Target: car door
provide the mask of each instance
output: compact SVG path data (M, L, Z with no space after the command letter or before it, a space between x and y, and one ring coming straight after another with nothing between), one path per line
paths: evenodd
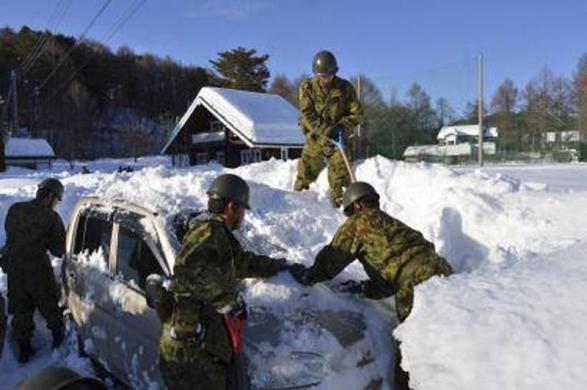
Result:
M161 324L156 311L147 305L145 293L145 285L147 277L153 273L166 277L164 260L161 255L162 251L158 245L155 230L144 228L148 222L148 218L139 214L126 212L117 214L115 227L116 241L116 272L115 283L120 294L120 298L118 302L120 319L124 326L124 344L120 346L124 357L124 370L129 383L134 387L148 387L153 383L160 383L160 377L158 369L158 350L161 328Z
M79 213L72 226L75 230L72 248L66 260L64 271L65 282L67 287L68 305L77 324L81 339L84 344L83 349L108 369L112 366L116 357L110 348L111 342L119 333L119 326L114 315L114 306L109 293L109 285L112 280L111 260L113 227L111 214L88 207Z

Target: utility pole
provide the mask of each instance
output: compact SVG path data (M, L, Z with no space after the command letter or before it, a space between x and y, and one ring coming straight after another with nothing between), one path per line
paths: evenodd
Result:
M13 102L13 130L12 134L17 135L15 134L18 134L19 128L18 108L17 85L17 75L15 70L11 71L12 84L12 88L13 94L12 92ZM11 135L9 132L9 136Z
M362 145L362 127L360 123L357 127L357 138L355 141L355 154L354 158L357 159L361 157L362 157L361 149ZM360 103L361 101L361 77L360 73L357 77L357 96Z
M478 138L478 162L479 166L483 166L483 81L483 55L481 52L478 56L478 119L478 125L479 129Z

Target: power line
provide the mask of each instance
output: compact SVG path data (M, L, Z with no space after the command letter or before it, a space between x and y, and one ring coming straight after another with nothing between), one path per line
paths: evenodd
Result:
M42 42L31 52L32 56L28 61L28 63L22 63L20 73L22 77L35 63L42 54L46 46L49 41L51 34L51 30L56 29L60 26L71 4L71 0L67 0L59 13L59 20L57 20L55 26L52 28L51 27L48 22L47 30L42 37Z
M75 42L70 48L61 58L57 65L53 69L51 72L39 86L38 88L41 89L56 72L69 56L71 53L84 38L87 33L111 2L113 0L106 0L105 4L104 4L93 18L85 29Z
M25 67L28 62L30 62L33 57L35 52L40 48L48 33L43 33L37 40L31 51L27 56L21 63L17 68L17 71L19 71ZM64 0L59 0L53 12L48 20L46 25L48 30L51 25L54 18L58 15L58 11L60 7Z
M113 25L106 37L104 41L105 44L131 19L146 2L146 0L136 0L121 16ZM52 93L45 99L45 103L46 102L53 98L62 88L66 86L74 79L78 72L84 68L90 61L88 58L84 63L74 70L64 83L62 83L54 89Z

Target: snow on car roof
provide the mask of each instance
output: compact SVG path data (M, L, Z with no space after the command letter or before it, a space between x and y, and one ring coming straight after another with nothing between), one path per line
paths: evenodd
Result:
M49 157L54 158L55 156L54 150L46 140L41 138L16 138L12 137L7 140L5 147L5 153L6 157Z

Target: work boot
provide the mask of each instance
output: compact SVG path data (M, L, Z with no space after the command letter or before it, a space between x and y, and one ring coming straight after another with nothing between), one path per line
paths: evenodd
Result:
M53 329L52 332L52 336L53 340L52 345L52 349L57 349L63 343L64 337L64 331L63 327L58 327L60 328Z
M30 342L30 340L26 339L28 340L16 340L17 344L17 361L22 364L23 364L27 363L34 354L35 352Z

